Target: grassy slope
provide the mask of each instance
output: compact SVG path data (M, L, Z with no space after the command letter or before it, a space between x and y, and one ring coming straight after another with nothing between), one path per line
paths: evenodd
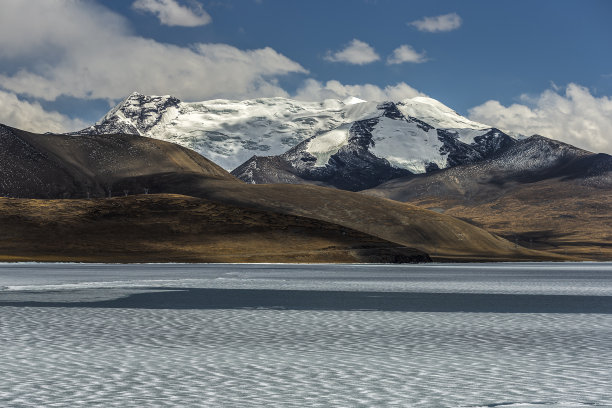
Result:
M612 260L612 191L608 189L601 189L558 181L531 184L507 193L502 197L486 202L473 202L451 201L438 198L426 197L412 200L412 203L430 208L445 208L445 214L464 219L521 245L553 253L564 254L588 260Z
M468 223L450 216L436 213L413 205L351 192L316 186L275 184L267 185L250 185L207 180L205 188L193 193L215 200L253 208L269 210L313 218L335 223L426 252L435 260L446 261L496 261L565 260L561 256L528 250Z
M404 201L411 204L430 209L464 220L525 247L563 255L567 255L585 260L612 260L612 189L590 186L575 180L549 179L532 183L506 185L503 189L485 185L474 194L470 190L464 191L459 189L441 193L433 189L429 192L424 190L417 194L407 195L405 191L414 191L421 186L414 182L389 184L364 192L381 197L387 197Z
M207 200L175 195L141 195L110 199L82 200L45 200L0 198L0 261L68 261L91 262L371 262L422 261L428 258L423 253L346 228L312 219L241 208L212 202Z

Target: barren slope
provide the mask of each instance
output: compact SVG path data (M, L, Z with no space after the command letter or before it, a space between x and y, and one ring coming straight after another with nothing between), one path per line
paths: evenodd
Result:
M430 259L424 253L359 232L321 221L300 217L246 209L191 197L171 195L141 195L109 199L83 200L45 200L0 198L0 261L69 261L92 262L418 262Z
M528 250L461 220L412 205L351 192L318 186L277 184L263 185L254 185L211 181L205 183L199 191L193 189L190 194L240 206L298 215L330 222L361 231L426 252L435 260L469 261L558 260L563 258L541 252Z
M589 260L612 260L612 189L602 189L569 181L565 181L556 179L525 185L513 189L489 201L461 201L429 196L411 199L410 203L443 212L447 215L463 219L525 247L560 254L574 256Z
M43 135L31 133L0 125L0 195L15 197L60 198L85 198L88 194L92 197L124 194L124 188L119 188L114 184L122 178L158 174L192 174L207 178L231 180L235 179L220 167L192 151L174 144L153 139L130 135L96 135L74 136L47 134ZM134 186L132 193L142 193L147 186Z

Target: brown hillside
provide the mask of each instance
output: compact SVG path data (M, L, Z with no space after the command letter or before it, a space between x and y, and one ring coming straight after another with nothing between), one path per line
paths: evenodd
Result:
M447 261L481 261L562 260L563 258L537 251L530 251L473 225L447 215L441 214L412 205L351 192L318 186L277 184L263 185L249 185L216 181L206 181L199 190L191 193L209 199L246 207L298 215L334 223L427 252L434 260Z
M481 201L461 200L428 196L412 199L411 203L428 208L433 208L446 214L463 219L525 247L560 254L573 256L587 260L612 260L612 189L602 189L569 181L555 180L548 180L515 188L489 201Z
M117 188L116 183L123 178L144 176L161 173L174 174L191 174L206 178L234 180L232 176L220 167L194 152L174 144L144 137L129 135L98 135L74 136L47 134L43 135L31 133L0 125L0 194L12 197L65 198L107 197L110 193L114 195L124 195L124 189ZM138 190L131 193L142 193L145 186L139 186Z
M90 262L340 262L348 263L361 262L422 262L430 259L424 253L356 231L321 221L294 216L241 208L191 197L171 195L140 195L110 199L80 200L45 200L0 198L0 261L67 261Z

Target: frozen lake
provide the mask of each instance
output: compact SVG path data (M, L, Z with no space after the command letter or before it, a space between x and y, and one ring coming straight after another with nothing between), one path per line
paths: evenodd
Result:
M0 264L0 407L127 407L131 406L280 407L569 407L612 406L612 263L544 264L486 264L383 266L369 265L140 265Z

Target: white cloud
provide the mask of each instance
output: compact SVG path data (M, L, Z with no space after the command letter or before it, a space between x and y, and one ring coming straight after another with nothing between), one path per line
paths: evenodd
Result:
M94 3L69 0L3 0L0 22L0 62L8 62L5 66L18 65L23 69L10 72L0 72L0 87L14 93L52 101L62 95L79 98L117 100L135 90L150 94L172 94L184 100L202 100L216 97L287 96L286 92L276 84L276 77L292 73L308 73L301 65L270 48L243 50L224 44L197 44L187 47L161 43L132 34L124 18Z
M395 49L392 54L387 59L387 64L400 64L408 62L413 63L422 63L427 61L427 59L424 52L420 53L414 50L413 46L407 45L402 45Z
M71 119L66 116L56 112L48 112L38 103L31 103L21 100L14 94L6 92L0 90L0 123L28 131L41 133L48 132L61 133L81 129L87 126L85 122L75 119Z
M179 4L174 0L137 0L131 5L134 9L155 14L163 25L172 26L177 26L192 27L205 25L211 22L211 16L203 9L202 5L196 2L192 2L192 7L183 6Z
M334 52L329 51L325 57L326 60L333 62L343 62L358 65L365 65L376 61L380 59L379 55L375 51L370 45L357 39L354 39L342 50Z
M529 105L516 104L506 107L496 100L490 100L469 110L469 118L477 121L495 126L502 129L527 135L537 134L569 143L591 151L612 153L612 100L609 96L594 97L587 88L571 83L566 88L564 94L560 94L555 90L547 90L535 98L522 95L522 100Z
M462 23L461 17L456 13L450 13L448 14L430 17L425 17L419 20L416 20L409 23L408 24L415 27L420 31L431 32L442 32L451 31L456 29L460 27Z
M302 100L318 101L326 99L344 99L352 96L369 101L396 101L417 96L427 96L403 82L387 86L383 88L372 84L345 85L335 80L328 81L324 84L318 81L309 78L296 92L295 98Z

